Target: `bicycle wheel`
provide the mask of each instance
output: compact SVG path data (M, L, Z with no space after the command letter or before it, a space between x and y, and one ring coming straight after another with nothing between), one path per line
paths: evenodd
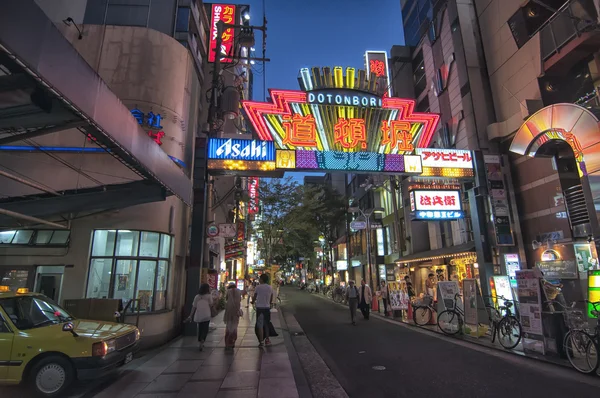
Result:
M591 374L595 372L599 365L598 348L592 337L586 332L582 330L571 330L565 335L564 346L568 360L575 369L580 372L586 374Z
M430 308L428 307L415 307L413 313L413 319L416 325L422 326L426 324L430 321L432 316L432 312Z
M498 340L501 345L506 349L512 349L516 347L519 343L521 339L521 326L519 321L513 316L504 316L500 321L497 326Z
M462 325L462 321L461 317L459 313L453 310L445 310L438 315L437 323L442 332L448 335L454 335L461 331Z

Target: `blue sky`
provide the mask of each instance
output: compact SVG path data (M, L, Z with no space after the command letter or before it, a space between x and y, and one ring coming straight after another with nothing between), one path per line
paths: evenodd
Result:
M401 13L399 0L264 0L267 20L267 48L266 57L272 60L266 64L266 88L299 89L297 78L300 68L318 66L335 66L364 68L364 53L368 50L384 50L389 52L392 46L404 44ZM261 25L263 14L262 0L246 0L235 3L250 5L251 25ZM257 63L254 78L254 100L263 100L263 70L262 66ZM262 37L257 31L256 40L257 57L261 57ZM299 173L293 173L300 180L304 177Z

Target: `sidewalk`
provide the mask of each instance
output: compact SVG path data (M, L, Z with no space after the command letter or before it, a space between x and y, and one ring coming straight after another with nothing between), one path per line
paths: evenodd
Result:
M260 348L254 331L255 315L254 310L244 308L244 315L240 320L236 349L232 352L225 352L224 346L225 325L223 321L223 312L213 319L208 337L203 351L198 350L197 338L193 335L179 338L160 351L135 361L128 365L128 369L123 371L119 380L95 396L99 398L152 398L156 397L171 398L201 397L206 398L299 398L290 360L284 341L279 313L273 310L272 315L272 322L280 336L271 338L272 346ZM140 360L139 366L134 364Z

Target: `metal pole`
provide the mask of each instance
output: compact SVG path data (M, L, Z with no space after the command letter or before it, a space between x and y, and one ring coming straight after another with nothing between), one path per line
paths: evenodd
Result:
M67 229L67 226L37 218L8 210L0 208L0 213L14 218L22 219L33 222L37 224L43 224L57 228L63 229Z
M371 213L367 214L366 216L363 212L363 216L365 216L367 221L367 270L369 278L368 280L370 285L372 285L371 276L371 226L370 219ZM367 281L367 279L363 276L363 280Z
M402 248L403 238L400 232L400 221L398 205L395 186L396 184L396 180L395 176L390 176L390 184L392 199L392 203L394 215L395 222L394 223L394 231L396 238L396 243L399 256L402 256Z
M0 175L18 182L22 184L26 185L44 192L57 196L62 196L61 194L51 189L45 187L40 184L22 178L4 171L0 170Z

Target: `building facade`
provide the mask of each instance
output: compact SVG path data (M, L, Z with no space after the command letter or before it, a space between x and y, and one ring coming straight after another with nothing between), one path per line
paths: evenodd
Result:
M136 322L134 313L140 312L139 326L143 333L145 345L155 345L167 341L179 332L185 302L186 266L190 248L191 208L180 199L163 193L162 197L144 204L122 208L116 206L94 214L69 213L61 216L69 223L66 231L54 231L42 227L20 228L3 233L0 261L2 282L42 292L62 303L66 300L86 298L121 299L130 322ZM84 8L81 2L63 2L60 7L54 7L54 2L40 1L40 5L80 55L130 111L131 115L154 143L152 150L166 153L191 182L193 178L196 139L200 131L203 99L201 64L203 57L190 50L191 32L186 42L175 39L177 28L183 26L182 5L175 2L155 2L147 7L136 1L136 10L125 12L126 2L88 1ZM74 190L136 182L142 183L142 178L117 159L98 147L93 139L76 129L70 129L37 138L34 145L52 149L61 153L50 158L44 153L6 151L2 152L5 167L16 169L33 180L44 181L58 191ZM34 194L30 188L8 181L4 185L12 197ZM207 17L191 11L197 2L188 2L187 24L201 27ZM14 143L18 146L33 145L30 140ZM136 21L143 13L146 22Z
M556 0L546 2L476 1L476 9L480 24L493 100L496 122L486 127L488 139L496 143L507 158L514 181L513 189L518 205L518 219L522 232L523 250L518 252L521 268L556 266L558 270L557 278L562 280L565 299L569 302L585 298L587 294L587 270L597 268L597 178L598 92L598 1L563 1Z

